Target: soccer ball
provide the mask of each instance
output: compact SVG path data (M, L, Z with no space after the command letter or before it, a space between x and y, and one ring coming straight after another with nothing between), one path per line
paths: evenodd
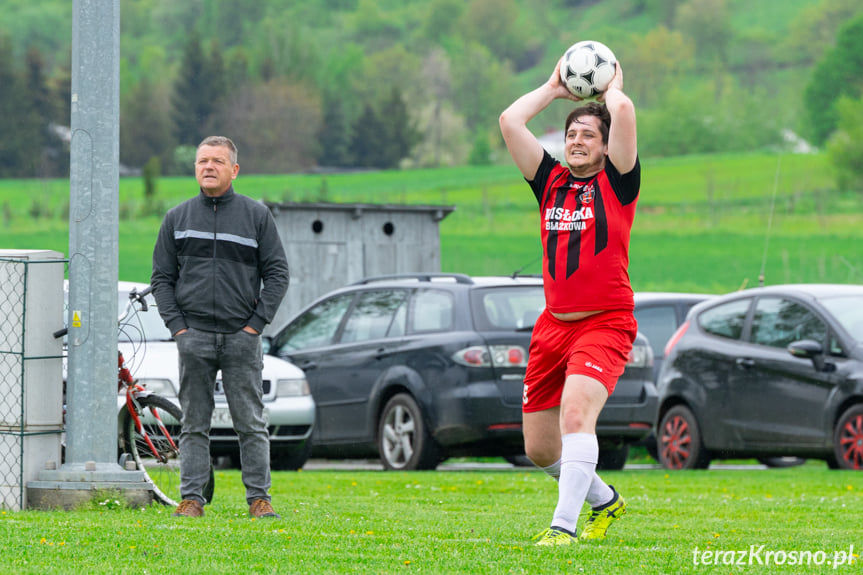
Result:
M572 94L583 99L592 99L605 91L614 75L616 59L612 51L602 43L595 41L581 41L571 46L564 54L560 68L561 80Z

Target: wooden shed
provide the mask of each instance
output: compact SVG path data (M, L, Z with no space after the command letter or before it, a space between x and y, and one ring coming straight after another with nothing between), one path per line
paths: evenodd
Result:
M291 281L287 294L266 333L271 333L283 326L287 320L304 306L327 292L368 276L413 272L439 272L441 267L439 222L455 210L455 206L347 203L268 203L282 240L290 268Z

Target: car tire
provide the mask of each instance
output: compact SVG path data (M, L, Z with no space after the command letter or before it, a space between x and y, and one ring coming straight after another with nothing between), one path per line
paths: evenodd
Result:
M275 451L273 445L270 446L271 452L270 462L272 471L296 471L302 468L309 458L312 447L311 438L305 440L302 444L294 444L276 449Z
M626 463L629 453L629 445L624 445L616 449L600 449L596 470L622 470Z
M504 456L504 459L511 464L516 467L537 467L530 459L527 455L523 454L518 455L510 455Z
M665 469L706 469L710 462L710 457L702 442L700 428L694 415L690 409L683 405L678 405L671 408L663 417L660 423L657 434L657 442L659 461Z
M795 457L761 457L756 459L762 464L770 468L783 468L799 466L806 462L807 459Z
M834 459L838 469L863 470L863 404L850 407L840 416L835 429L833 441L834 451Z
M429 432L421 411L413 397L405 393L394 395L386 404L379 420L377 441L380 458L386 470L434 470L440 461L440 450Z

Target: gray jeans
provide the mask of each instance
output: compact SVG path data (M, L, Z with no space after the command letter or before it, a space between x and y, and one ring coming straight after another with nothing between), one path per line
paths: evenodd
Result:
M214 404L214 391L217 372L221 369L221 379L235 431L238 435L243 482L246 489L246 497L249 504L256 499L270 500L268 493L271 484L269 437L263 413L262 388L262 369L263 365L261 337L241 331L231 334L207 332L191 328L176 337L179 359L180 381L179 399L183 414L180 442L181 472L181 495L183 499L194 499L204 504L203 490L210 476L211 462L209 447L209 435Z

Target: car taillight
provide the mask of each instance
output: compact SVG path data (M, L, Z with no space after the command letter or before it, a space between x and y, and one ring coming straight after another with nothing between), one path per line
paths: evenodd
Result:
M453 355L453 360L457 363L470 367L525 367L527 364L527 354L523 347L515 345L497 345L493 346L474 346L460 350Z
M675 332L672 336L668 341L664 349L664 357L668 357L674 347L687 330L689 325L689 321L685 321Z
M638 344L634 344L630 350L629 359L626 365L628 367L649 367L653 365L653 358L650 347L648 346Z

